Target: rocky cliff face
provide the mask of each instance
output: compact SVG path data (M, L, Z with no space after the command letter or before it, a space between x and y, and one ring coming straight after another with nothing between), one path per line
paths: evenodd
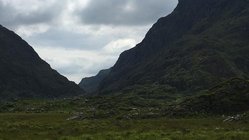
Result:
M0 99L23 98L47 98L64 97L78 95L84 92L74 83L69 81L64 77L50 67L46 62L42 60L29 44L23 40L17 35L13 32L1 26L0 27L0 88Z
M151 84L164 85L173 88L178 92L183 93L195 93L212 86L224 80L234 77L248 78L249 74L249 16L249 0L179 0L179 4L171 14L158 20L149 31L143 41L133 48L127 51L123 52L107 77L102 80L98 89L100 94L105 94L121 90L127 87L138 85L146 85Z

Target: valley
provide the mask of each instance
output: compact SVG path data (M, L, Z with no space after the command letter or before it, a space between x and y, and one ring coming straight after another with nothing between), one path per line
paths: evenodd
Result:
M70 98L46 100L15 100L1 103L0 108L0 137L3 139L13 139L17 136L20 140L33 139L83 140L137 140L143 139L152 140L163 140L167 139L172 140L191 140L196 139L213 140L228 139L226 140L249 139L249 120L249 106L247 105L249 86L249 82L239 79L232 79L222 83L200 96L188 96L181 98L153 90L149 92L147 88L134 91L122 91L125 93L118 93L114 95L102 96L90 96L88 97L82 96ZM240 93L236 96L228 96L231 92ZM216 96L224 96L221 98L214 99ZM209 97L213 99L211 103ZM246 102L244 105L242 101Z
M96 76L83 78L79 84L70 81L54 69L38 55L32 47L18 35L5 27L0 25L0 140L138 140L249 140L249 134L249 0L180 0L173 13L159 19L150 29L143 40L132 48L121 53L117 61L112 67L100 71ZM62 69L66 73L85 71L90 72L100 66L86 65L86 69L77 65L71 66L69 61L65 60L60 65L67 65ZM76 57L81 58L76 50ZM88 67L94 67L90 71Z

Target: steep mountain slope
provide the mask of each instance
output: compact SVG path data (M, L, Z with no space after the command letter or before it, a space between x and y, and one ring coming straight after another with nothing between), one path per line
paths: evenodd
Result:
M74 83L69 81L64 77L50 67L46 62L42 60L29 44L24 41L17 35L13 32L1 26L0 27L0 80L0 96L1 100L13 98L50 98L72 96L81 94L84 92Z
M175 88L178 93L195 93L215 85L224 80L234 77L248 78L249 74L249 0L179 0L179 3L173 13L158 20L149 31L143 41L135 47L127 51L123 52L107 77L101 83L99 87L100 94L105 94L121 90L134 85L144 85L149 84L164 85L171 88Z
M107 70L102 70L95 76L91 77L83 78L79 84L80 87L89 94L91 94L97 92L98 88L99 85L102 80L107 77L110 72L110 69L105 69Z

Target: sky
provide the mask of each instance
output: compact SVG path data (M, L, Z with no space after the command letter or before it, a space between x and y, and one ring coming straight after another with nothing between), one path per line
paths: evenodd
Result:
M118 58L120 53L133 47L137 44L142 41L146 33L159 18L167 15L173 11L179 0L93 0L0 0L0 24L14 31L30 44L34 48L41 58L48 62L52 68L57 70L61 74L65 76L70 80L79 83L82 78L92 76L97 74L99 70L109 68L114 65Z

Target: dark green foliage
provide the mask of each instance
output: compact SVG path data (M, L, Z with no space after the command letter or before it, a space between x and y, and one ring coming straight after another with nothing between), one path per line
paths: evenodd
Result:
M229 80L218 85L205 92L205 94L192 97L185 99L179 103L177 103L173 104L167 112L170 114L171 113L176 116L177 115L184 115L182 116L191 115L205 114L208 115L227 115L240 114L249 111L249 81L237 78L232 78L234 79Z
M231 140L237 139L246 140L249 138L248 130L249 114L249 95L249 82L245 80L237 78L223 82L212 88L206 91L202 91L201 95L182 98L182 95L173 94L164 94L168 92L174 92L175 89L165 86L158 85L136 86L124 89L123 91L109 96L79 97L51 100L16 100L12 102L2 102L0 105L0 139L14 139L17 135L20 140L25 139L45 139L78 140L78 139L87 140L92 139L107 140L111 139L118 140L122 139L127 140L154 139L163 140L167 139L172 140L191 140L195 139L214 140L226 139ZM229 115L237 115L241 116L237 120L233 121L225 122Z
M47 113L51 112L72 114L83 113L83 117L78 119L102 119L106 118L127 119L136 119L155 118L159 118L163 116L165 108L169 102L175 99L174 97L168 97L162 94L157 93L153 98L149 98L153 95L146 94L148 95L135 95L132 93L127 94L121 94L114 96L108 96L100 97L102 96L91 97L85 98L87 97L81 97L69 98L53 100L19 100L12 102L4 102L0 104L0 112L4 113L9 112L15 113L19 112L32 113Z
M135 86L132 88L126 89L121 92L114 95L106 96L84 97L67 98L63 99L49 100L17 100L13 102L4 102L0 104L0 112L15 112L38 113L44 113L51 112L76 114L81 113L84 115L78 119L101 119L105 118L126 119L142 119L167 117L208 116L216 116L227 115L242 114L245 112L249 111L249 82L245 80L237 78L233 78L214 87L195 96L185 96L174 94L172 95L168 87L155 86Z
M0 81L0 100L19 98L45 98L66 97L78 95L84 93L75 83L68 81L65 77L61 75L50 67L46 62L42 60L29 44L23 40L17 35L13 32L1 26L0 27Z

